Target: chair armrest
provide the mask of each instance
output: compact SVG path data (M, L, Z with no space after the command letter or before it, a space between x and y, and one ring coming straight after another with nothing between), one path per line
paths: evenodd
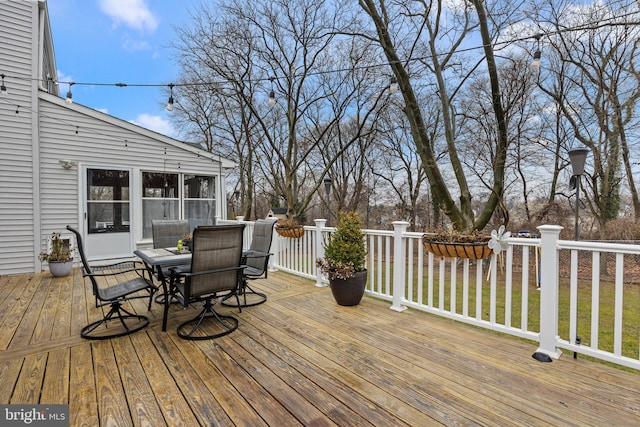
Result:
M112 264L102 265L98 265L96 266L90 265L91 269L95 271L98 271L114 269L124 269L133 270L137 268L138 261L123 261L125 262L120 262Z
M252 250L246 250L248 251L243 251L242 257L245 259L252 258L259 258L268 257L274 254L270 253L260 252Z
M195 273L189 272L182 272L179 267L174 267L171 269L172 275L183 277L191 277L208 274L218 273L230 271L242 270L247 266L243 264L236 267L231 267L222 269L218 269L205 271Z
M107 273L89 273L83 272L83 277L106 277L119 275L132 272L136 272L140 276L144 277L145 274L148 274L148 270L145 268L131 268L127 269L114 271ZM109 268L102 268L97 271L107 270ZM112 264L112 269L114 265L115 266L120 264Z

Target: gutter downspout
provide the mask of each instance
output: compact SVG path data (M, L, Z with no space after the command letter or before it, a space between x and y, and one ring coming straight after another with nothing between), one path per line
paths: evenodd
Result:
M37 57L38 67L37 73L38 81L38 89L48 93L49 91L42 83L43 79L42 72L43 68L44 54L44 34L45 26L44 28L45 18L45 0L39 0L38 5L39 10L38 33L38 59Z

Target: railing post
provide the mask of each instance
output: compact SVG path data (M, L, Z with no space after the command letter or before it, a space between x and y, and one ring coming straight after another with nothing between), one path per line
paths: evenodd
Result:
M406 243L403 235L410 224L405 221L396 221L392 223L394 230L393 240L394 244L393 251L393 273L392 296L392 306L389 308L395 311L401 312L407 309L407 307L402 305L406 287L405 280L406 274L405 270L406 266Z
M270 252L273 254L269 259L268 266L268 272L274 272L278 271L277 265L278 267L280 264L280 256L281 238L279 234L272 228L272 243Z
M316 258L324 258L323 231L327 222L327 219L315 219L314 221L316 225L314 243L315 241L315 246ZM315 260L313 260L316 278L316 287L326 287L327 285L323 280L324 276L319 269L315 265Z
M538 227L541 233L540 296L540 323L539 346L534 357L540 361L539 353L545 354L553 359L558 359L562 353L556 346L558 335L558 254L557 244L560 232L564 227L553 225L543 225Z

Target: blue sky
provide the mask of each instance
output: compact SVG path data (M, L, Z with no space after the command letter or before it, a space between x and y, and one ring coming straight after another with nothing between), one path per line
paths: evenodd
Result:
M175 27L190 26L192 12L200 0L50 0L48 4L59 80L65 82L148 84L169 85L180 73L173 59L174 52L169 45L176 40ZM169 121L169 114L164 107L167 101L166 87L125 87L73 85L72 90L74 102L102 111L124 120L132 122L170 136L176 135ZM61 84L61 96L65 96L68 89L68 84Z

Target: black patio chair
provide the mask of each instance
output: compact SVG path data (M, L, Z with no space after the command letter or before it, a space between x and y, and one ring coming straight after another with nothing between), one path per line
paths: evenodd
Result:
M185 339L198 340L216 338L233 332L238 326L238 321L235 317L219 314L214 308L217 298L235 294L238 308L241 313L240 303L237 297L237 288L242 278L242 248L244 224L235 225L198 227L193 231L193 248L190 271L186 272L176 267L171 269L170 292L186 307L193 302L204 301L203 310L194 318L179 325L177 330L178 336ZM214 322L202 323L208 318L212 318Z
M164 248L175 247L178 241L183 239L184 235L191 232L188 220L152 220L152 230L153 244L154 248ZM169 267L163 267L158 271L154 272L159 281L170 278L170 271ZM164 304L164 294L158 294L155 299L158 304ZM190 264L180 265L181 271L189 271ZM172 300L170 302L176 302Z
M272 254L270 252L272 242L274 226L277 221L276 219L260 219L255 222L252 235L252 239L249 250L243 252L243 262L246 266L243 271L243 279L238 291L241 301L241 307L247 307L254 306L263 303L267 300L267 294L256 291L248 285L248 281L261 278L267 278L269 258ZM221 303L228 305L229 296Z
M178 240L182 240L184 235L190 232L189 222L186 220L152 220L152 232L154 248L159 248L176 247Z
M92 285L92 290L96 300L96 308L110 306L109 312L101 319L91 323L81 329L81 337L88 339L105 339L127 335L140 330L148 325L149 321L146 316L132 313L123 307L123 303L132 299L149 298L148 309L150 311L152 298L157 289L147 269L133 261L99 266L90 266L85 255L83 243L79 231L71 227L65 227L76 236L77 249L81 257L83 272L83 278L89 278ZM130 275L134 273L136 277L119 281L114 285L108 283L121 278L126 274Z

